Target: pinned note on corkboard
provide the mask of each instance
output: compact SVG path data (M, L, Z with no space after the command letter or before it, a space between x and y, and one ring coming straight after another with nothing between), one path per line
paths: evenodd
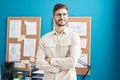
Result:
M16 70L23 70L28 71L29 69L29 64L34 63L35 63L35 58L36 54L39 41L41 28L41 17L8 17L7 26L7 38L6 53L6 61L10 61L15 62L15 66L14 66Z
M86 73L88 69L89 68L85 65L89 65L90 67L90 54L91 44L90 46L91 40L91 17L69 17L68 22L68 28L69 28L79 34L81 40L80 44L81 42L81 47L82 53L80 57L79 58L80 60L78 64L77 62L76 69L77 74L84 74L82 75L86 74ZM90 75L90 72L89 73Z

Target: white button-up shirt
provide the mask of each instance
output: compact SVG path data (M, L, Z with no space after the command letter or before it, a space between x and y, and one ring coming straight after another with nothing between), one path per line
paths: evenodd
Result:
M36 67L40 69L45 71L44 80L77 80L75 66L79 57L81 53L80 43L80 39L79 35L74 32L71 31L67 28L65 28L63 32L60 34L58 34L54 29L53 31L48 33L41 38L39 44L37 53L36 58ZM50 64L46 61L45 60L46 57L50 57L51 59ZM70 50L70 57L67 57L67 54Z

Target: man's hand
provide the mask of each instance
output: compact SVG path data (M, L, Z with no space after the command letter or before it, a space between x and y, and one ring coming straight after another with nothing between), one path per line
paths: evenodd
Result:
M70 57L71 54L69 50L66 56L66 57Z
M45 59L50 65L51 58L47 57Z

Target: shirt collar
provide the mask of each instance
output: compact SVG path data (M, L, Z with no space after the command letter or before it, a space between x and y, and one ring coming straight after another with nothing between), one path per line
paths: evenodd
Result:
M63 34L67 34L68 32L68 27L66 27L63 32ZM58 33L54 30L56 29L53 29L52 34L54 35L58 35Z

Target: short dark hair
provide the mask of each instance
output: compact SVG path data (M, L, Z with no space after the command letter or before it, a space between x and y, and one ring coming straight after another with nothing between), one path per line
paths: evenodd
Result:
M68 7L64 4L56 4L54 7L53 12L53 16L57 10L63 8L67 10L68 12Z

